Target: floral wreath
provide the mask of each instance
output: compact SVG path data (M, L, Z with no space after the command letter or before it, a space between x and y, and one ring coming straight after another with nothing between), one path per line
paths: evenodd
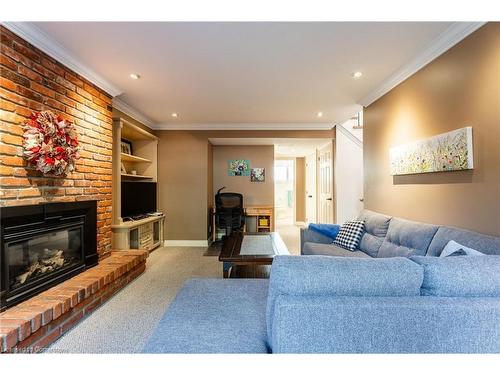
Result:
M40 112L34 112L28 120L23 125L24 132L23 153L25 159L39 171L46 174L62 175L74 171L75 167L75 161L79 158L77 134L75 127L70 121L64 119L60 116L56 116L52 111L42 111Z

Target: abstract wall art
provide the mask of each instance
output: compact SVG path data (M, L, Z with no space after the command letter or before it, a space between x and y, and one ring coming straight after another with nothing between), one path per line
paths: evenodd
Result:
M251 182L264 182L265 180L265 168L251 168L251 175L250 173Z
M422 140L399 146L394 147L390 149L390 165L391 175L402 175L435 172L452 171L473 169L473 152L472 127L466 127L441 134Z
M250 174L250 164L249 160L243 159L236 159L232 160L228 160L228 175L231 176L249 176Z

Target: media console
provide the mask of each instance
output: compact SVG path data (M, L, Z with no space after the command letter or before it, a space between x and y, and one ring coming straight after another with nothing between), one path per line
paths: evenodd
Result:
M130 249L141 249L151 251L162 245L164 237L164 226L165 216L151 216L143 219L124 222L122 224L112 225L114 248L119 250Z

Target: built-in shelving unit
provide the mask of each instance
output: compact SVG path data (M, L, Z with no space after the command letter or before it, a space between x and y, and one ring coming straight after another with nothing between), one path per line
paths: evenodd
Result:
M140 248L150 250L160 245L163 241L163 227L164 217L152 217L141 220L124 222L121 215L121 181L157 181L157 161L158 139L155 135L121 117L113 119L113 223L112 227L113 235L113 249ZM122 138L132 144L132 154L122 152L121 145ZM125 168L126 172L122 171L122 166Z
M153 134L130 122L123 118L113 118L113 225L119 225L123 223L121 215L121 180L138 181L157 181L157 160L158 138ZM121 139L129 141L132 146L132 153L128 154L121 151ZM122 164L125 168L126 172L122 172ZM135 174L131 173L134 169Z

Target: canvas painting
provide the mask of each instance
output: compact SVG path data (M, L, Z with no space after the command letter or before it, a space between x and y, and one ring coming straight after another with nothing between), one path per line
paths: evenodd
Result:
M250 166L249 168L250 163L249 160L243 159L237 159L233 160L229 160L228 163L228 175L231 176L249 176L250 174Z
M251 168L251 172L250 176L251 178L251 182L264 182L265 180L265 168Z
M402 175L424 173L473 169L473 156L472 127L466 127L405 145L394 147L390 149L390 163L391 175Z

